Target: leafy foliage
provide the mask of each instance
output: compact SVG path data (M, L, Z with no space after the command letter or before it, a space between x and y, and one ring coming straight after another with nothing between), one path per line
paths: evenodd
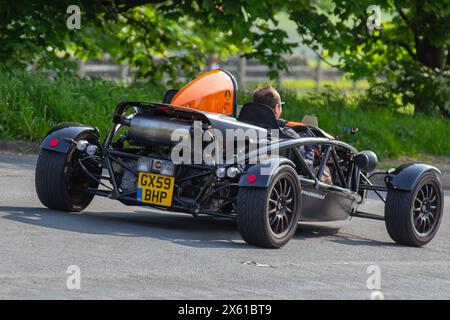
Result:
M270 76L274 79L277 70L287 69L283 54L290 53L296 44L289 43L287 33L279 27L276 14L283 10L295 23L304 43L356 79L368 79L373 86L367 97L373 99L373 105L386 105L398 108L413 106L416 111L449 115L450 73L450 0L433 1L387 0L376 1L383 11L381 30L369 31L366 25L368 17L367 8L374 3L370 0L192 0L86 0L36 1L16 0L1 4L0 37L0 59L7 68L25 67L31 60L36 67L69 72L71 64L68 58L74 55L85 59L99 56L106 52L114 59L138 67L140 75L153 82L160 82L167 76L173 81L183 76L190 77L204 67L209 52L224 56L237 53L243 56L257 58L271 68ZM81 6L82 18L82 30L68 30L65 25L68 15L65 10L71 3Z
M155 83L161 82L166 75L172 80L185 76L190 77L204 68L208 55L214 53L223 58L229 55L238 53L244 56L257 58L271 67L274 71L288 67L280 55L290 53L295 44L286 43L287 36L286 32L272 27L277 22L274 17L276 6L270 2L246 1L118 1L63 0L49 4L36 2L30 4L24 0L6 4L5 18L0 23L0 38L9 45L0 49L0 58L8 68L24 66L31 61L39 68L48 68L65 73L69 71L66 61L69 56L76 56L84 59L98 57L106 52L115 60L129 63L139 69L139 75ZM80 5L82 14L82 26L80 30L69 30L65 24L68 15L65 9L72 4Z
M417 111L426 112L439 112L449 116L450 67L450 1L422 1L390 0L376 1L384 11L381 29L370 32L366 26L368 15L366 10L374 2L367 0L335 0L331 2L323 2L309 1L308 10L292 10L291 17L297 22L298 30L306 44L317 50L324 48L323 59L334 55L338 56L338 67L349 73L355 79L367 78L374 86L370 96L376 100L395 107L414 105Z

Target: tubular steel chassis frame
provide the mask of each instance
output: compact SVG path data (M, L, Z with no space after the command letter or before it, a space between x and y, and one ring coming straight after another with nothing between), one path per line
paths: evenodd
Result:
M206 193L216 179L215 172L219 165L214 166L201 164L177 164L176 166L200 170L204 172L179 179L175 178L175 186L179 183L203 176L211 176L203 186L193 201L174 195L173 202L178 203L168 207L146 204L135 200L136 191L124 193L120 191L112 166L113 160L123 168L136 176L140 173L126 164L118 157L136 160L145 156L112 148L112 142L114 137L129 117L123 116L124 112L130 108L134 107L143 109L156 106L169 107L173 106L161 103L151 103L132 101L126 101L118 104L113 114L113 125L99 149L100 155L88 156L77 160L81 168L89 177L109 190L99 190L95 188L88 188L88 193L121 201L127 204L139 206L148 206L170 211L179 211L192 214L194 216L201 214L230 218L235 218L235 213L222 213L213 210L220 208L207 209L201 208L206 199L217 192L230 187L238 187L239 183L231 183L215 188L212 192ZM369 176L363 175L351 160L349 171L350 173L346 180L342 170L338 163L338 157L335 146L343 147L356 154L357 150L352 146L340 141L326 138L301 138L297 139L283 140L246 154L237 159L237 163L246 163L250 159L257 156L258 152L268 152L269 148L278 147L278 150L290 150L302 168L306 172L306 176L300 176L299 181L314 184L317 189L327 189L346 193L363 203L363 197L357 192L361 190L372 191L385 203L386 199L379 192L388 192L388 187L373 185L369 179L376 175L385 175L389 172L376 172ZM310 144L319 144L325 147L319 169L315 175L308 166L296 147ZM330 156L334 164L342 187L326 184L320 181ZM109 172L107 176L90 172L82 162L88 159L93 159ZM384 216L356 211L348 215L359 217L380 220L384 220ZM220 205L220 207L233 203L234 198ZM102 180L108 180L112 187L108 186ZM246 174L245 170L240 174Z

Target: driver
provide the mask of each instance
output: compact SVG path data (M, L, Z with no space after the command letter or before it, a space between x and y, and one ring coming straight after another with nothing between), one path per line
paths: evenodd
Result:
M269 86L254 90L253 97L253 102L266 105L270 107L273 111L282 132L289 137L293 139L304 137L312 137L314 134L302 133L300 135L291 128L285 126L287 122L281 119L280 118L282 111L282 107L283 103L279 94L276 89L271 86ZM315 150L315 146L310 145L306 145L301 147L300 151L306 162L309 167L313 170L314 164ZM324 173L321 180L325 183L332 184L332 180L330 174L329 168L325 167Z

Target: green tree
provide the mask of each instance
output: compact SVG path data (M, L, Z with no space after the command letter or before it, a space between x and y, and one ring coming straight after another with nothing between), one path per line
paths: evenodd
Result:
M277 70L287 69L283 54L290 53L297 44L289 43L287 33L278 26L276 14L284 10L297 25L297 29L304 42L319 53L325 61L333 57L333 63L355 79L368 78L372 85L367 95L375 105L390 105L394 107L413 105L416 111L428 113L433 111L450 116L450 32L450 0L426 0L422 1L402 0L382 0L376 1L383 11L381 30L369 31L366 25L369 15L366 9L374 3L368 0L184 0L78 0L67 0L48 2L17 0L0 3L1 16L0 25L0 60L9 67L23 66L32 61L38 66L67 70L65 62L71 54L86 58L108 52L115 60L128 62L138 67L142 76L158 83L165 73L175 80L178 76L191 76L205 65L207 53L215 52L225 56L231 53L238 53L243 56L256 58L271 68L270 76L275 78ZM66 9L69 4L78 4L82 10L82 30L69 30L65 27Z
M327 56L338 56L337 66L348 73L355 79L368 78L372 84L369 95L380 103L396 106L414 105L417 111L430 113L436 111L450 116L450 32L450 0L435 1L381 0L376 2L383 10L381 30L372 32L367 28L366 23L369 16L366 9L374 2L366 0L335 0L333 1L310 1L306 9L297 10L294 5L289 9L292 20L296 21L299 32L305 43L316 50L320 47L325 48L325 54L321 56L326 60Z
M0 23L0 39L9 45L0 49L0 58L7 67L23 67L31 61L38 67L50 68L67 72L67 58L72 55L86 59L99 56L106 51L115 60L128 63L138 68L139 74L152 81L160 82L164 73L174 80L180 76L192 76L204 67L209 53L219 54L223 57L237 53L247 57L256 57L272 68L271 77L276 76L276 71L288 67L280 55L290 53L295 44L287 43L287 32L272 27L278 23L273 15L278 11L273 3L254 1L112 1L81 1L65 0L52 3L29 2L22 0L4 4L2 14L5 18ZM68 30L65 24L67 18L66 7L71 4L76 4L81 7L82 17L82 26L80 30Z

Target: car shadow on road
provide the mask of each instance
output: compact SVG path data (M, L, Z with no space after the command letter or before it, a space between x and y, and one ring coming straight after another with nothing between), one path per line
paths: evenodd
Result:
M227 248L256 249L260 248L246 244L242 239L239 234L234 220L229 219L204 216L196 218L186 214L170 213L161 213L148 210L136 210L125 213L119 212L94 212L86 211L82 213L72 213L62 212L39 207L0 206L0 211L7 213L1 218L36 226L85 234L95 234L125 237L148 237L171 242L181 245L200 248ZM348 245L386 245L386 243L341 234L338 228L327 226L307 224L309 225L300 225L292 240L307 240L308 238L325 237L329 240Z
M195 218L184 214L166 214L150 211L138 210L125 213L119 212L97 212L85 211L81 213L74 213L62 212L39 207L0 206L0 211L7 213L1 218L41 227L78 233L127 237L144 237L153 238L193 247L210 247L221 248L240 247L244 248L248 247L242 240L237 232L234 221L227 219L215 219L215 224L210 217Z
M384 246L388 247L393 246L399 246L392 242L386 242L375 240L374 239L346 233L342 230L342 228L324 225L310 224L300 224L293 238L294 239L302 240L306 238L310 238L319 237L326 238L326 240L345 245L358 246L369 246L380 247Z

